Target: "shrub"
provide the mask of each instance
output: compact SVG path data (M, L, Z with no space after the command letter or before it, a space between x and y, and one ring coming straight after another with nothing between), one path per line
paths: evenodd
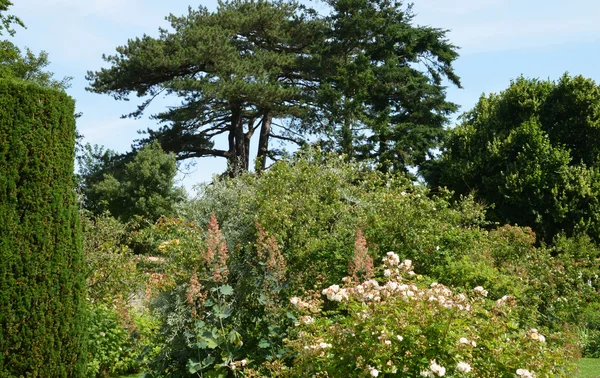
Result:
M81 232L75 197L73 173L75 130L74 101L62 92L16 81L0 80L0 174L0 298L0 377L24 376L39 377L80 377L85 367L84 331L85 281L82 271L83 262Z
M119 307L102 304L90 305L88 328L88 348L90 355L87 368L88 377L107 377L138 372L143 365L144 359L143 354L152 354L153 331L157 326L154 320L147 315L140 313L130 313L122 303Z
M333 285L322 291L328 300L338 304L335 310L324 314L314 310L316 306L310 299L292 298L292 302L303 311L294 336L289 343L296 355L292 369L281 369L278 373L284 376L371 376L434 377L438 376L457 377L532 377L537 376L572 377L574 366L568 361L572 352L565 347L565 334L544 334L536 328L523 329L514 315L515 298L507 295L496 301L486 300L487 291L480 286L462 294L436 282L426 285L426 279L414 273L410 259L401 263L398 255L389 251L384 260L382 281L370 279L359 284L347 277L341 286Z
M217 222L213 214L206 232L196 232L196 243L190 233L187 240L173 239L159 244L165 258L161 279L155 281L159 294L153 302L153 311L161 321L160 338L160 353L150 366L148 376L167 377L178 377L197 374L212 376L224 375L251 362L283 356L282 341L290 321L281 303L285 276L285 263L276 243L260 226L256 225L257 239L251 249L246 249L243 255L240 250L229 252ZM164 219L159 222L161 231L163 226L168 225L170 236L183 235L190 224L182 221ZM201 247L197 251L179 247L193 245Z
M82 210L81 217L84 239L85 275L87 280L88 296L94 303L112 304L114 300L128 300L139 294L146 280L144 276L138 272L136 262L133 254L126 243L128 233L127 226L107 214L99 216L93 216L90 212Z

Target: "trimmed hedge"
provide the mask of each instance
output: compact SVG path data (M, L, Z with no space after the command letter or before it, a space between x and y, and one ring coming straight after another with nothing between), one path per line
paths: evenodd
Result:
M73 178L75 130L74 101L63 92L20 81L1 79L0 84L0 377L78 377L84 375L84 337L85 281L82 270L82 239L76 203Z

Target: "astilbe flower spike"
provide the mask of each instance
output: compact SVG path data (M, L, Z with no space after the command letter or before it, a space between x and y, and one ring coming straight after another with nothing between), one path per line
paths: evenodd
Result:
M259 259L264 262L268 273L273 277L275 281L280 283L285 279L286 267L285 260L277 244L276 238L267 233L261 225L257 221L256 225L258 232L258 239L256 243L257 249L257 254Z
M374 275L373 259L368 254L368 249L366 244L366 240L360 228L356 232L354 254L353 259L350 263L348 268L349 274L353 282L359 282L362 280L370 280Z
M212 279L217 282L227 282L229 273L226 262L227 261L228 253L227 247L225 241L214 213L212 213L208 225L208 244L206 254L206 261L208 261L212 268Z

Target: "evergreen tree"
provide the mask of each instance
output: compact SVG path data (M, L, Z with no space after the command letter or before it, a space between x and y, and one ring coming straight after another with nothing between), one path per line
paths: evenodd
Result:
M78 210L76 205L73 177L74 143L75 138L74 101L62 92L14 79L0 79L0 199L0 314L0 377L54 377L67 378L83 376L85 350L83 338L85 327L85 279L82 273L82 244Z
M406 167L419 165L425 161L431 150L437 146L443 134L448 115L457 110L457 106L445 100L445 88L442 84L443 78L460 87L460 82L451 65L458 56L456 48L446 40L446 31L434 28L413 25L414 16L411 5L404 7L402 1L380 0L327 0L332 12L327 18L328 30L321 49L321 83L318 102L324 122L329 127L325 129L333 138L335 148L350 157L374 159L382 171L397 170L406 171ZM425 72L419 70L417 65L425 67Z
M141 146L157 139L166 151L175 152L178 159L208 156L227 158L231 175L249 169L250 140L258 130L260 137L257 158L264 164L268 151L269 138L279 137L273 128L272 119L298 116L302 111L302 100L297 67L308 44L305 37L311 35L307 19L309 15L302 13L296 3L259 1L253 2L239 0L220 4L216 12L210 12L205 8L190 10L188 15L183 17L168 16L173 32L162 30L158 38L144 37L129 41L128 45L117 48L117 55L105 57L112 67L88 73L91 91L112 94L115 99L125 99L133 92L140 96L150 96L130 116L140 116L152 99L162 93L175 94L183 98L183 104L154 116L161 122L167 124L156 131L148 130L148 137L140 142ZM224 135L228 141L228 149L215 149L214 138Z
M127 45L117 48L117 55L104 57L111 67L88 73L91 92L111 94L115 99L127 99L132 92L147 99L129 116L140 116L150 102L161 93L181 96L183 103L155 116L163 125L158 131L148 130L148 137L139 142L143 145L158 139L166 151L176 152L178 160L207 156L228 158L230 174L248 170L250 141L257 131L260 135L257 159L263 169L267 157L274 157L275 151L270 143L274 139L304 144L311 133L317 135L323 145L333 139L332 145L349 156L376 160L382 170L405 170L407 166L423 163L431 149L437 146L449 113L457 107L446 100L442 79L461 85L451 65L457 56L456 48L447 41L443 30L412 25L413 11L398 1L332 0L327 2L331 9L331 15L323 16L292 1L256 1L235 0L220 4L215 13L202 8L183 17L169 16L173 31L162 30L158 38L145 37L129 41ZM221 134L228 139L228 149L215 148L214 139ZM416 64L424 65L425 72L418 71Z

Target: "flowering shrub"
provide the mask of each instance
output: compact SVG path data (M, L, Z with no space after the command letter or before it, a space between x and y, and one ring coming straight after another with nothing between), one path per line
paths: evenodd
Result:
M150 377L217 376L240 375L253 362L283 356L282 343L285 331L292 321L286 315L287 302L282 303L280 297L285 278L285 262L274 239L257 224L257 241L245 252L252 252L252 256L243 256L240 251L229 252L214 213L209 220L207 233L195 236L201 240L201 249L196 251L179 248L184 242L165 241L160 244L165 246L164 277L157 281L153 291L160 293L153 302L153 311L161 321L161 352L150 365L148 373ZM170 282L166 286L161 281Z
M328 300L337 303L336 311L317 314L312 300L292 297L292 302L302 315L289 344L297 354L291 370L281 369L282 374L301 377L310 375L336 377L348 376L457 377L572 377L572 368L568 360L570 353L559 340L562 335L551 334L545 335L536 328L522 329L514 312L516 301L513 296L505 296L495 301L487 299L488 292L482 287L476 287L469 292L461 293L435 282L426 285L423 277L414 273L411 260L402 261L394 252L388 252L383 261L381 281L371 279L356 284L350 277L344 278L342 285L332 285L322 291Z

